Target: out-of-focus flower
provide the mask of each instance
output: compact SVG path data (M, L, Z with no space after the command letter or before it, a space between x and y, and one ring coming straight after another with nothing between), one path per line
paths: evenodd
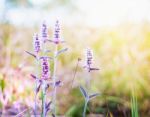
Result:
M42 63L42 73L41 78L45 80L48 80L46 79L50 78L50 70L49 66L48 57L41 57Z
M60 25L58 20L57 19L54 30L54 35L53 40L49 40L49 41L55 43L53 44L57 44L64 43L64 40L63 42L60 32L61 34L60 30L61 32L60 27Z
M39 39L38 34L35 34L33 38L33 43L34 51L36 54L40 52L41 48L41 41Z
M43 22L41 29L41 40L44 44L48 39L48 31L47 26L45 22Z
M33 39L33 45L34 53L27 51L25 52L27 53L37 59L38 59L37 56L37 54L41 51L42 47L41 45L41 41L38 36L38 34L34 34Z
M86 56L85 59L86 57L85 63L84 69L85 67L88 71L89 72L95 70L100 70L98 68L94 68L92 67L93 61L93 51L89 48L87 48L86 52Z
M55 44L59 44L60 42L60 30L59 21L56 21L55 28L54 36L53 41Z
M93 51L91 49L87 48L86 53L86 66L90 67L93 62Z

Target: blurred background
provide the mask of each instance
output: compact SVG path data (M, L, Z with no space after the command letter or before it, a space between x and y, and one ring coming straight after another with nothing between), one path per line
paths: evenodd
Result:
M138 101L139 112L141 117L150 117L150 46L150 0L0 0L0 113L2 109L4 109L9 112L15 112L10 109L16 108L17 113L23 110L23 108L32 107L34 103L33 100L34 81L30 76L30 74L35 72L35 68L34 59L26 54L25 51L33 51L33 47L32 39L35 32L39 33L42 22L46 20L49 30L49 38L53 38L53 32L55 21L59 20L61 25L62 37L66 42L62 47L68 47L69 51L59 57L57 74L62 80L64 84L62 87L58 88L57 110L58 114L79 117L82 110L82 106L83 98L78 88L79 85L84 84L84 79L89 76L82 67L84 62L84 52L87 47L93 48L94 58L94 64L101 69L90 74L91 80L91 91L96 92L100 92L101 96L92 100L89 106L89 113L96 113L105 114L109 112L110 115L115 115L120 117L127 116L130 111L130 100L132 86L135 89ZM73 83L73 88L66 87L66 84L71 84L76 66L78 58L82 59L80 62L75 79Z

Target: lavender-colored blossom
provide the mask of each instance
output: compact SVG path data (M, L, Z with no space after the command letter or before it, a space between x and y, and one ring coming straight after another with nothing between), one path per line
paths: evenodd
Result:
M42 60L42 73L41 78L45 80L49 78L50 76L49 64L48 59L47 57L43 57L41 58Z
M60 41L60 30L59 21L56 21L54 33L54 39L53 40L55 44L58 44Z
M40 52L41 48L41 43L39 39L38 34L35 34L33 38L33 43L34 51L36 54Z
M38 36L38 34L34 34L33 39L33 45L34 53L27 51L25 52L37 59L37 56L40 51L41 51L42 47L41 46L41 42Z
M93 61L93 51L92 50L88 48L86 51L86 66L90 67L92 65Z
M48 31L46 23L45 22L42 24L41 31L41 39L44 44L48 39Z
M60 32L60 25L58 20L57 20L55 25L54 34L53 40L49 40L49 41L54 43L55 44L59 44L65 42L63 41L62 40Z
M85 68L89 69L88 70L88 72L95 70L100 70L98 68L94 68L92 67L93 61L93 51L89 48L87 48L86 53L86 58L85 63L86 61L84 69Z

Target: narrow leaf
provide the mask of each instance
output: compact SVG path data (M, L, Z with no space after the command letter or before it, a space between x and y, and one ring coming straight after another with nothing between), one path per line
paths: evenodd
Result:
M38 87L36 89L36 95L39 91L42 83L40 83Z
M61 81L60 80L55 82L55 86L62 86L63 85Z
M98 93L95 93L91 95L90 94L89 99L91 99L96 97L101 94Z
M44 115L48 115L47 114L50 109L51 108L47 108L46 110L46 114Z
M54 59L51 57L44 56L40 57L40 59L44 59L45 58L50 59Z
M84 98L87 98L88 96L88 94L85 89L81 86L79 87L82 94L83 94Z
M36 58L36 55L31 53L27 51L25 52L27 53L35 58Z
M48 84L47 83L45 90L47 90L48 89L50 85Z
M52 102L51 100L46 106L46 108L49 108Z
M95 70L99 70L99 68L90 68L90 71Z
M55 57L56 57L64 52L68 50L68 48L64 48L66 49L59 50L56 55Z
M37 77L35 75L31 74L31 77L35 79L37 79Z

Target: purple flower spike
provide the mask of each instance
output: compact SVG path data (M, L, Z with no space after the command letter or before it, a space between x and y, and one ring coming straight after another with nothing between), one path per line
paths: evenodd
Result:
M55 26L54 39L55 40L53 40L55 44L58 44L60 41L60 30L59 21L57 19Z
M86 51L86 66L89 66L90 67L93 62L93 54L92 50L88 48Z
M34 41L33 42L34 51L36 54L40 52L41 50L41 43L39 39L38 34L35 34L33 38Z
M42 24L41 31L41 38L43 39L41 39L44 44L48 39L48 31L46 23L45 22Z
M94 68L92 67L93 61L93 51L92 50L88 48L86 51L86 62L85 60L86 63L84 68L87 68L88 70L88 72L96 70L100 70L98 68Z
M64 41L63 42L60 36L60 28L59 21L57 20L55 25L54 34L53 41L52 42L56 44L63 43Z
M50 71L49 68L50 70L49 65L48 59L49 60L47 57L42 57L41 60L42 58L42 74L41 78L45 80L47 80L50 76Z

